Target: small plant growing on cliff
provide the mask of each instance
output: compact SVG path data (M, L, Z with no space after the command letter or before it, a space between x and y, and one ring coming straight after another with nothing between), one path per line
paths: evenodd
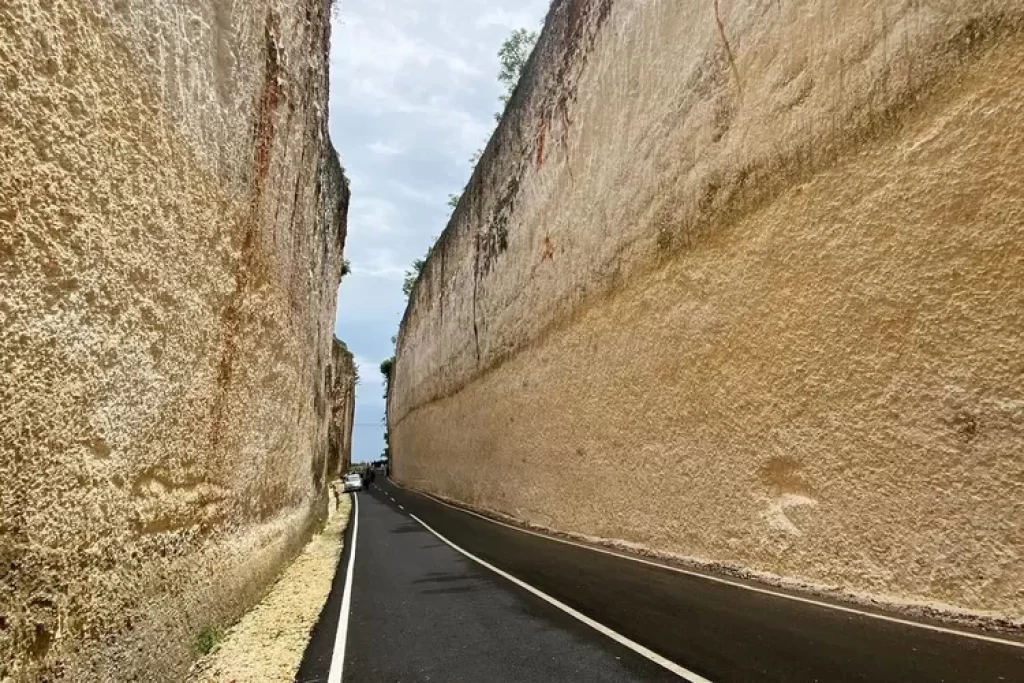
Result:
M351 265L349 259L344 259L342 264L341 275L346 276L351 273Z
M428 249L424 257L414 260L410 270L405 271L405 277L403 283L403 292L407 298L410 296L413 288L424 267L426 262L433 250L433 243ZM449 202L454 195L450 195Z
M211 653L222 641L224 636L223 632L219 628L213 627L205 627L196 635L195 647L198 652L204 655Z
M410 296L415 283L419 276L425 263L425 259L417 259L413 261L411 270L405 271L405 276L403 282L402 290L406 297Z
M381 362L380 366L380 370L385 380L385 387L384 398L387 399L390 388L393 368L395 360L395 356L393 356Z

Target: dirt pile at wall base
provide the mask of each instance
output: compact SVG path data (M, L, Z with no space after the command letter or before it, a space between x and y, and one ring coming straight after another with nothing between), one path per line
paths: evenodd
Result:
M1024 130L1024 12L1017 2L701 3L563 0L555 3L522 83L414 290L400 333L388 416L394 475L405 484L552 529L621 541L892 600L925 602L986 614L1024 618L1024 494L1024 277Z
M229 623L254 602L321 521L326 511L331 351L337 285L340 279L348 188L326 130L329 5L328 0L183 1L168 3L16 0L0 11L0 377L0 680L178 681L188 668L199 633Z

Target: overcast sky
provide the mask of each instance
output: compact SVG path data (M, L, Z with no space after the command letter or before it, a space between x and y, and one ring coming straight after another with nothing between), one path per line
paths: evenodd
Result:
M446 203L449 194L460 192L470 175L469 157L486 143L493 129L499 94L497 49L514 28L540 28L549 0L340 0L332 36L331 67L330 131L352 185L346 252L354 271L341 284L335 335L347 343L359 367L353 447L353 462L374 460L382 453L384 402L379 363L394 353L390 338L396 333L406 303L401 287L405 269L422 254L444 228L450 211Z

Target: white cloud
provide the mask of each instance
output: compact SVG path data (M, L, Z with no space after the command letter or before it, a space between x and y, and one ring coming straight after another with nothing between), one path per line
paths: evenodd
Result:
M441 83L480 77L484 73L466 57L451 51L443 40L431 39L431 35L415 36L385 13L379 16L354 15L351 20L339 28L344 40L336 41L331 55L332 69L348 72L350 77L340 84L340 93L355 85L361 87L364 92L398 94L413 92L427 92Z
M475 25L479 28L484 29L492 27L499 27L509 32L519 28L539 29L540 25L536 12L536 7L510 10L500 7L493 7L477 18Z
M396 193L407 199L430 206L435 207L447 200L447 194L444 189L433 186L416 187L401 181L391 181L390 185Z
M396 253L393 249L381 248L370 248L364 256L353 262L353 270L360 276L385 279L400 282L404 279L406 270L408 266L404 260L400 262Z
M536 1L526 8L506 0L509 9L465 0L436 0L411 10L413 0L386 4L350 1L343 5L332 48L332 110L355 107L382 116L396 117L405 122L402 131L422 143L444 149L450 160L461 163L485 144L494 126L492 115L500 89L495 79L498 68L496 53L502 39L517 25L537 25L546 5ZM478 105L467 108L467 95L478 102L490 98L490 111L480 111ZM386 153L386 148L372 142L375 153Z
M359 369L360 386L358 392L360 402L384 406L384 379L379 367L384 358L374 360L368 357L355 354L354 361Z
M354 192L351 201L349 213L349 224L357 226L361 230L367 230L377 233L391 233L396 231L396 225L400 213L397 207L391 201L372 196L360 196Z
M383 156L393 156L402 154L405 150L404 147L397 144L380 141L375 141L367 145L367 149L375 154Z

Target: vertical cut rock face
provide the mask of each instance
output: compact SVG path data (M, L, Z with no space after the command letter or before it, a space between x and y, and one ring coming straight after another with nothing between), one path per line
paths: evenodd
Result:
M202 631L224 626L255 601L325 513L331 401L332 333L348 197L347 183L326 131L330 1L229 0L10 0L0 7L0 445L0 680L181 681Z
M1024 493L1024 126L1024 9L1017 0L780 1L556 0L518 90L416 285L400 331L388 418L395 476L402 483L547 527L596 536L900 601L920 601L990 614L1024 616Z
M344 343L334 338L332 350L333 374L331 388L331 420L329 436L330 452L327 468L329 479L334 479L346 473L351 463L351 449L354 420L355 402L356 369L353 356Z

